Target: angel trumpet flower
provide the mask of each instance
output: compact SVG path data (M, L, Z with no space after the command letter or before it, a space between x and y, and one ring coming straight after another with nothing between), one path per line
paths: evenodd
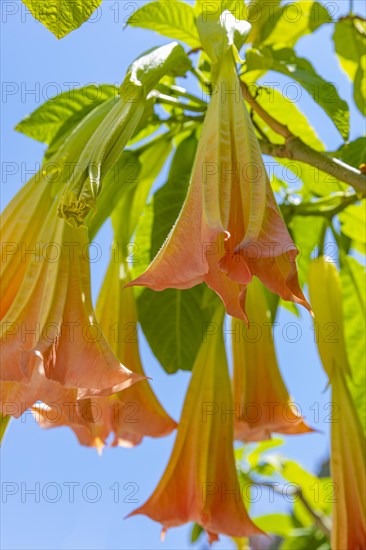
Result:
M287 434L299 434L313 431L305 423L296 406L290 397L278 367L270 325L270 317L263 286L258 280L254 280L248 289L246 305L248 317L250 318L250 328L246 327L241 320L232 320L233 379L233 388L234 402L239 414L235 426L235 438L244 441L253 441L269 439L272 432Z
M337 490L337 499L334 505L331 539L331 547L335 549L360 550L366 548L366 474L365 441L360 421L356 411L342 369L335 369L332 379L332 401L337 406L338 414L338 421L333 421L331 428L331 473Z
M343 327L342 292L338 271L332 262L321 256L311 264L309 272L309 291L311 302L319 329L318 346L323 365L332 387L332 400L335 406L336 415L331 426L331 472L337 491L337 498L334 504L331 540L331 547L335 549L360 550L366 548L366 474L365 441L360 420L347 384L346 378L351 372L348 360ZM337 327L337 337L333 339L325 338L324 332L332 325Z
M184 404L175 444L167 467L156 489L148 501L129 515L144 514L163 525L163 534L170 527L177 526L193 521L202 526L208 534L211 541L217 540L220 533L235 537L251 535L262 533L251 521L248 516L243 503L237 476L233 450L233 436L232 399L226 356L221 330L223 316L220 308L213 320L216 327L216 333L203 342L197 357ZM223 405L229 411L224 420L218 410Z
M71 134L63 143L58 151L47 161L43 165L40 171L32 177L13 199L6 208L2 215L1 226L1 258L0 275L1 279L0 292L0 318L3 318L16 296L32 256L32 251L38 252L40 245L38 238L47 213L58 198L59 191L69 179L71 167L76 166L86 144L98 126L112 106L113 101L109 100L94 109L78 124Z
M41 359L45 377L58 383L68 389L73 389L75 398L97 395L107 395L128 387L143 377L126 369L116 358L107 343L96 320L91 301L87 229L75 229L57 216L55 200L48 211L38 210L33 214L45 220L36 239L38 250L32 254L16 294L1 323L1 381L29 385ZM37 399L45 399L39 395Z
M264 166L259 145L241 93L232 53L229 49L221 61L218 72L217 89L213 96L207 111L198 147L187 197L177 220L161 249L147 270L130 284L147 286L155 290L168 288L187 289L204 281L221 297L229 314L245 320L244 306L246 289L254 274L271 290L283 298L309 307L299 286L296 263L297 250L289 234L276 203Z
M176 423L170 418L158 401L146 379L137 384L120 392L104 397L82 400L78 401L78 408L73 419L66 415L57 415L57 411L36 405L33 409L41 426L45 428L67 425L73 429L81 444L101 448L110 434L115 433L112 445L129 446L139 444L144 436L160 437L168 434L176 427ZM112 350L119 359L137 374L145 376L140 359L136 334L137 324L137 312L132 288L123 289L128 277L128 266L115 260L113 255L97 303L96 314L103 332L107 337Z

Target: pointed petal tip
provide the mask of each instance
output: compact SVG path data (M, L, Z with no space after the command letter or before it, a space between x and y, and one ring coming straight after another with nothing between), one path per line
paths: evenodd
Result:
M163 541L164 543L166 535L167 531L168 528L164 526L161 531L160 539L162 543Z
M105 445L101 438L99 437L95 437L93 444L94 447L96 448L98 456L101 457L102 457L102 455Z

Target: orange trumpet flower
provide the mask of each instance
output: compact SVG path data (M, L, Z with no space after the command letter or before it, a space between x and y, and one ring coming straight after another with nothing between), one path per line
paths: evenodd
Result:
M290 397L278 367L270 324L270 316L262 284L254 279L248 290L246 305L248 316L251 320L249 329L243 322L238 320L232 320L233 379L233 387L234 403L238 410L237 420L235 424L235 438L244 441L256 441L270 438L272 432L287 434L299 434L313 431L305 423L296 406Z
M335 549L358 550L366 548L366 473L365 440L360 420L347 385L346 377L352 373L348 360L343 325L342 288L338 271L332 261L322 256L312 262L309 271L309 293L319 331L317 340L320 357L332 387L332 399L336 414L331 426L331 473L337 492L334 504L331 539L331 547ZM337 330L337 337L329 340L328 329L333 325Z
M91 301L88 249L89 242L86 228L75 229L58 217L56 212L57 204L55 200L43 200L44 196L41 191L38 197L40 207L31 209L28 213L22 208L22 216L14 226L15 234L21 233L20 226L31 227L33 220L39 230L37 236L32 234L30 242L26 233L22 243L28 251L23 275L19 280L9 281L9 287L4 290L8 304L1 322L1 381L25 385L29 390L29 396L34 394L35 386L29 387L31 381L36 382L35 370L48 379L57 382L73 393L75 399L95 395L107 395L125 388L142 379L142 376L132 373L118 361L109 347L96 320ZM15 262L22 265L25 258L15 254ZM36 251L29 252L29 243L36 243ZM49 402L43 394L36 397ZM42 372L39 371L39 358L42 362ZM43 219L42 226L38 219ZM9 265L8 272L13 270Z
M68 415L57 414L57 410L35 405L33 409L41 426L45 428L67 425L73 429L82 445L97 447L99 451L104 445L111 432L115 435L112 445L132 446L140 443L144 436L159 437L166 435L176 428L176 424L168 415L160 404L147 380L143 380L137 384L120 392L104 397L80 400L73 419ZM132 287L122 290L128 279L128 266L122 262L117 262L113 255L101 290L96 309L97 318L104 334L108 336L108 341L115 355L135 373L144 378L145 374L140 359L137 338L137 311Z
M338 411L337 417L333 422L331 428L331 473L337 490L336 499L334 504L331 540L331 547L335 549L360 550L366 548L366 473L365 440L360 421L354 406L342 369L334 369L332 380L332 400Z
M231 412L224 417L216 410L217 406L225 405L227 411L232 411L232 398L225 350L221 331L223 315L220 308L213 320L217 329L215 334L209 337L205 336L194 366L191 380L186 397L175 443L168 465L156 489L147 502L129 515L144 514L163 525L163 534L169 528L193 521L202 526L208 534L210 541L218 540L219 533L234 537L252 535L262 533L251 521L244 506L236 471L233 447L233 420Z
M297 250L289 234L276 203L264 166L259 146L250 117L240 92L240 86L231 49L223 57L218 72L217 89L208 108L203 126L187 196L180 215L161 249L147 270L130 284L147 286L155 290L168 288L187 289L204 281L221 297L229 314L245 320L245 295L247 286L255 274L271 290L283 298L303 305L309 309L308 304L299 286L296 263Z

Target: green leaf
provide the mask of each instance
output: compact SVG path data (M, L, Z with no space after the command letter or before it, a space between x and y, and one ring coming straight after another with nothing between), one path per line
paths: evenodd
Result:
M279 5L281 0L269 0L265 2L262 0L250 0L248 7L248 15L247 19L251 23L252 27L251 31L248 37L248 41L256 46L261 44L274 25L274 21L277 20L281 13L281 9ZM272 22L272 27L267 23Z
M364 200L358 205L351 205L341 213L339 215L342 233L358 243L359 243L358 249L360 248L365 249L366 241L366 205Z
M181 45L176 42L171 43L149 50L137 58L129 67L126 78L121 88L125 88L126 92L131 94L131 84L144 87L146 91L150 91L157 83L161 78L167 75L174 76L184 76L191 67L191 62Z
M300 285L304 285L307 280L308 271L312 252L320 243L320 239L324 221L321 217L317 216L311 217L312 216L307 217L295 216L291 221L289 225L290 230L295 243L299 250L299 254L297 258L297 264L299 275Z
M11 419L11 416L4 416L0 414L0 445L2 445L3 439L6 431L8 427L9 423Z
M366 114L366 108L365 104L366 100L366 23L361 19L357 17L353 18L342 18L336 23L333 37L336 53L343 69L349 77L354 83L354 100L361 113Z
M215 0L214 2L211 0L196 0L196 3L194 9L196 16L201 18L204 23L208 19L219 19L221 13L227 10L231 12L237 19L248 19L248 15L246 6L243 0Z
M186 43L193 48L200 47L200 40L195 22L194 11L192 7L184 2L161 2L155 1L144 5L131 15L127 22L131 26L154 30L156 32L163 35Z
M319 511L325 515L329 515L332 508L332 504L337 497L337 488L330 478L320 478L309 472L302 467L295 461L284 458L280 463L279 472L284 479L294 485L294 488L300 487L304 498L314 511ZM313 525L313 519L311 515L300 499L294 499L294 512L296 517L300 520L303 525Z
M261 529L264 531L264 532L283 537L287 536L290 532L295 526L294 520L290 515L282 514L271 514L254 518L253 519L254 523Z
M49 145L62 134L63 136L98 105L111 98L116 96L117 90L116 86L106 85L93 85L71 90L60 94L47 101L16 125L15 129L32 138Z
M364 115L366 115L366 54L361 59L355 76L354 85L354 100L360 112Z
M330 118L344 139L347 140L349 133L349 111L347 103L341 99L335 86L318 75L309 61L303 58L299 58L292 49L287 48L274 50L268 46L260 50L251 49L246 52L247 71L256 71L259 69L277 71L298 82L312 97L315 102L319 104Z
M251 468L255 469L258 465L262 458L262 454L267 451L283 444L283 440L279 438L275 438L261 442L255 445L254 449L249 451L246 458Z
M341 256L341 277L343 297L343 306L344 328L347 352L348 357L351 368L351 379L348 380L351 393L361 421L364 430L366 431L366 399L365 392L366 380L364 364L365 336L365 268L353 258L348 256Z
M256 101L277 120L286 125L295 136L300 136L303 141L317 150L323 150L324 146L309 122L307 118L299 109L297 105L287 98L281 93L276 90L271 89L265 86L259 86L257 90ZM256 113L253 113L253 119L261 128L268 138L273 143L284 143L284 139L267 125Z
M365 53L365 38L363 22L357 18L342 18L335 24L333 38L336 53L343 69L352 81L354 78L361 58Z
M332 19L327 9L323 5L318 2L307 2L295 2L287 4L281 8L281 11L277 13L275 18L273 17L268 19L262 31L264 36L263 43L278 46L294 47L299 38L305 35L313 32L323 24L332 22Z
M194 362L202 341L203 331L212 318L214 308L202 308L206 288L202 283L188 290L169 289L159 292L148 289L143 290L138 300L139 321L152 351L168 374L174 373L180 369L190 371L193 367Z
M92 14L100 5L102 0L36 0L23 0L23 2L28 8L34 17L39 21L59 39L63 37L80 26L89 19Z
M331 154L340 159L346 163L358 169L361 164L365 163L366 159L366 137L361 137L351 142L343 145L336 151Z
M193 543L197 541L200 537L203 532L203 528L199 525L200 524L194 523L192 528L191 535L191 543Z

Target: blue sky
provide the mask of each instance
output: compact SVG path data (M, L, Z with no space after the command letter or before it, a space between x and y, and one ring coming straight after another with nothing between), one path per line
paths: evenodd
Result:
M79 446L72 432L66 429L43 431L36 426L30 415L12 423L2 450L1 478L3 494L1 547L5 550L78 549L188 549L190 528L186 526L169 531L164 544L160 542L160 526L141 515L124 521L124 517L149 496L160 478L168 459L175 435L159 440L144 439L143 444L133 449L106 449L101 458L94 450ZM46 147L12 130L17 122L59 91L92 83L120 83L128 64L142 52L167 40L148 31L127 28L123 30L124 21L138 3L105 1L94 22L89 22L59 42L40 24L35 22L20 2L2 2L2 9L2 183L2 206L3 208L37 168ZM301 330L301 336L295 344L278 337L277 346L279 363L289 389L310 423L323 432L300 437L286 438L286 454L315 472L328 452L328 424L324 423L329 394L314 343L310 317L305 311L299 320L281 309L278 331L282 331L286 323L295 322ZM349 102L351 110L352 139L363 133L363 123L353 104L350 83L340 70L333 54L329 27L325 27L313 36L301 39L297 49L301 55L310 59L322 76L339 84L341 96ZM143 340L141 346L142 357L147 375L152 377L152 386L171 415L178 420L190 374L184 372L169 376L164 373ZM310 98L304 94L299 106L316 124L317 133L331 151L341 144L339 135L331 123ZM108 260L107 251L92 271L93 295L97 294ZM112 230L107 226L97 237L98 243L108 251ZM256 513L275 512L264 496L255 507ZM321 423L314 425L313 403L319 403ZM25 493L39 484L40 499ZM349 2L331 2L344 14ZM70 484L74 482L80 485L74 485L74 500L70 502ZM224 537L217 547L228 548L230 544ZM6 497L4 491L13 491Z

